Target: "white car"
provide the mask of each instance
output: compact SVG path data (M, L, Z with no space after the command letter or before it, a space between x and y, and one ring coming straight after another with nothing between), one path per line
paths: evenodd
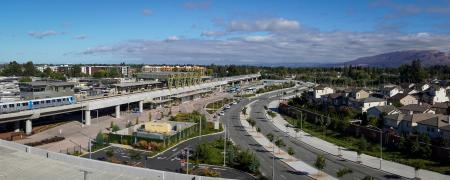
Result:
M239 104L235 101L233 101L232 104L234 105Z
M226 105L225 108L226 109L230 109L231 108L230 105Z
M224 116L225 115L224 111L220 111L222 112L219 112L219 116Z

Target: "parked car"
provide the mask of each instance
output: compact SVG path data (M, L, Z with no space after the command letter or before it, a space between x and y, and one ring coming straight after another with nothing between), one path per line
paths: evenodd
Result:
M230 105L226 105L225 108L226 109L230 109L231 108Z
M225 114L225 112L224 111L220 111L219 114L219 116L224 116Z

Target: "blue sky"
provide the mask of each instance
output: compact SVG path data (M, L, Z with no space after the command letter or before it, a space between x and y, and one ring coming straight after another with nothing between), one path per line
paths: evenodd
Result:
M320 62L325 63L346 61L359 57L394 51L416 49L433 49L448 51L450 46L450 1L429 1L425 0L409 1L380 0L374 1L352 0L283 1L279 0L273 1L248 0L244 1L224 0L166 1L134 0L82 0L74 1L38 0L34 1L18 0L5 0L0 2L0 59L0 63L15 60L22 62L32 60L36 63L176 63L222 64L231 63L247 64Z

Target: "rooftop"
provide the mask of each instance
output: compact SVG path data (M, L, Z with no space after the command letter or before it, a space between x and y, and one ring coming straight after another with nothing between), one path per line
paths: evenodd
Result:
M34 81L32 82L26 82L20 83L20 85L37 86L73 86L77 84L72 82L56 81Z
M141 86L148 85L159 84L162 82L154 81L143 81L139 82L129 82L123 83L113 84L113 86L118 87L126 87Z
M420 112L424 112L430 109L430 106L426 104L421 105L417 104L410 104L399 108L400 110L407 111Z

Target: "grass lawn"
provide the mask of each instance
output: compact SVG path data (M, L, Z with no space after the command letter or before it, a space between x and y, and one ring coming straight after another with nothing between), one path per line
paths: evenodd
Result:
M217 101L216 101L212 103L207 104L206 108L210 109L211 110L217 110L221 108L226 104L228 104L232 102L233 100L234 99L225 98L224 99Z
M303 121L303 130L308 133L315 137L319 138L339 146L354 150L356 149L356 144L359 140L359 138L345 136L337 132L328 129L325 136L319 126L314 125L307 121ZM410 165L415 161L422 161L426 167L424 169L444 174L450 174L450 165L444 165L438 162L430 160L420 159L412 159L406 156L402 153L397 151L389 151L383 148L383 159L400 163ZM369 146L367 150L362 152L365 154L376 157L380 157L380 145L369 141ZM294 119L288 116L282 116L291 124L293 124Z

